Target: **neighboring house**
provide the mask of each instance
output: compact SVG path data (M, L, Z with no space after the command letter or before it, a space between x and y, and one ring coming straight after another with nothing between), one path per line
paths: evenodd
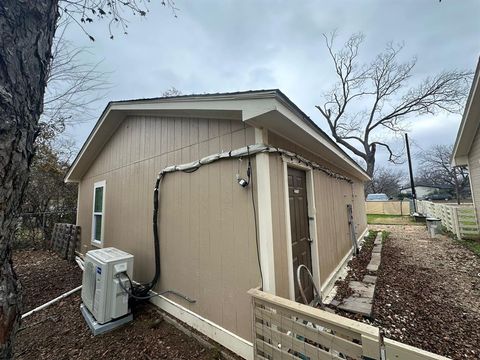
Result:
M447 193L450 189L451 191L451 187L446 185L444 186L437 185L419 184L415 184L415 188L416 194L417 199L421 200L426 198L430 195L440 193ZM400 189L401 194L407 194L412 195L411 186L407 186Z
M388 196L386 194L382 193L375 193L373 194L368 194L366 198L366 201L388 201L390 200Z
M65 181L79 183L77 224L81 227L81 250L83 254L92 248L112 246L134 254L134 278L138 281L150 281L154 272L154 249L152 237L152 201L154 184L158 174L168 166L185 164L212 155L223 153L227 158L202 166L193 173L177 172L167 173L161 184L159 217L161 276L155 290L173 289L195 300L193 305L174 295L151 299L154 303L241 355L251 357L251 304L247 291L263 284L263 290L285 298L298 300L300 295L296 280L296 268L303 263L312 271L317 287L325 292L331 287L340 268L345 265L354 247L367 230L364 200L364 184L369 178L362 168L342 150L278 89L233 93L183 96L110 102L104 111L68 172ZM240 178L247 179L248 154L252 161L253 178L245 188L238 184ZM303 276L306 295L311 300L314 293ZM244 159L228 157L238 149Z
M462 120L459 127L453 151L451 165L454 166L468 166L470 183L472 198L476 208L477 217L478 219L480 208L480 137L479 133L480 117L480 87L479 83L480 63L479 59L476 70L471 89L467 101Z

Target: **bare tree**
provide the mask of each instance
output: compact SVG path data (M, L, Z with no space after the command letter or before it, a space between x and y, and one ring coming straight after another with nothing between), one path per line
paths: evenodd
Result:
M400 170L396 170L388 169L384 167L376 167L373 174L372 179L367 185L365 190L367 194L372 193L384 193L391 197L398 195L400 191L402 182L404 181L405 176L404 172Z
M163 92L162 95L162 97L171 97L178 96L182 95L182 92L173 86Z
M126 32L127 24L125 11L143 16L147 13L146 1L140 0L123 1L115 0L51 0L33 1L1 0L0 5L0 196L2 200L0 206L0 359L13 359L13 344L20 321L21 295L16 275L13 269L11 253L12 240L18 210L22 201L30 167L35 151L34 145L39 129L39 120L44 108L44 96L50 69L53 41L60 14L73 20L85 31L84 25L96 19L107 19L110 33L113 37L112 25L116 23ZM165 4L174 9L173 3L169 0Z
M405 120L414 115L434 114L440 111L453 112L460 112L468 90L469 80L473 74L469 71L447 71L425 78L419 85L413 86L410 82L416 62L415 58L403 63L398 57L404 45L388 43L385 49L369 64L362 64L359 60L359 50L364 38L363 34L353 34L339 51L334 49L335 32L329 36L324 35L327 49L333 63L338 81L330 91L324 95L324 104L316 106L326 120L331 133L335 140L365 161L367 174L373 175L375 167L375 158L378 147L384 147L389 152L389 160L395 163L400 160L400 156L392 150L391 143L382 140L382 136L391 138L394 134L405 130Z
M67 125L76 124L90 120L94 117L92 106L99 100L103 98L109 88L108 77L109 73L100 70L101 62L91 63L83 59L88 55L89 49L84 47L76 48L65 37L65 33L71 22L63 20L58 27L52 48L52 57L47 76L47 84L44 97L44 110L40 118L39 125L40 129L39 134L39 139L47 139L62 133Z
M430 185L435 185L439 186L450 185L455 191L457 202L460 205L461 198L461 194L468 191L470 186L468 170L466 166L454 167L450 166L450 161L453 151L453 145L435 145L425 151L419 152L416 156L419 161L418 177L420 181L424 182Z

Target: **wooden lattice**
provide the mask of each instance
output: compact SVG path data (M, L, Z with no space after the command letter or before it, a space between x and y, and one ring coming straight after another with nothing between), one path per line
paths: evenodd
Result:
M73 261L75 257L75 252L78 248L80 243L80 227L73 224L56 223L53 230L51 242L51 246L52 250L56 252L63 258L68 260Z

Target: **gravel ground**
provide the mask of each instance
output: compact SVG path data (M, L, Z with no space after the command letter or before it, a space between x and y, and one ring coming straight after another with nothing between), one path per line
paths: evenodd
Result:
M395 226L381 225L371 229L389 231L390 235L384 244L382 252L382 261L378 274L373 313L376 325L382 327L388 337L454 359L480 359L480 258L464 247L446 236L433 239L429 237L424 227L414 226Z
M188 336L163 320L162 314L152 305L147 303L135 309L133 322L113 332L93 337L80 312L80 295L77 293L25 319L18 334L15 349L16 359L146 359L220 359L220 354L218 350L207 349L194 339ZM73 265L61 259L53 253L40 251L19 251L15 256L15 268L22 282L24 291L25 311L40 305L81 284L81 272Z

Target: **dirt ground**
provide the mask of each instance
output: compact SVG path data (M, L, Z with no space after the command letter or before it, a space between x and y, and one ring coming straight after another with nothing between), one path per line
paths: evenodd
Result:
M385 241L382 252L382 259L376 287L373 312L376 325L383 328L387 337L454 359L480 359L480 258L459 243L445 236L433 239L429 237L424 227L384 225L370 227L374 230L385 230L390 232L390 236Z
M80 294L77 293L44 310L30 316L23 321L17 337L17 342L15 347L16 359L143 359L219 359L221 355L218 349L211 350L204 347L193 338L186 335L164 320L161 313L152 305L147 303L135 309L133 322L113 332L93 337L80 312ZM14 256L16 270L22 282L24 291L25 312L81 284L81 273L76 266L68 263L51 252L35 251L19 251Z

